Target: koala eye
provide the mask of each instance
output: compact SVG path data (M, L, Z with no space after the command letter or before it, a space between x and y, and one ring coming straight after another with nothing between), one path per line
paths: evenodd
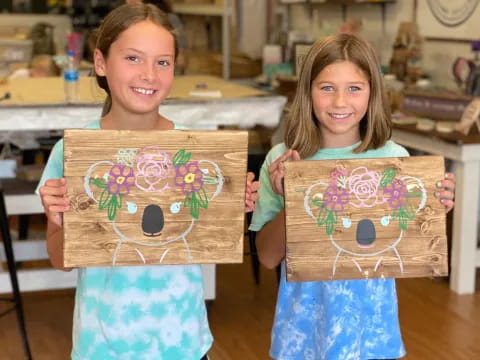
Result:
M347 229L351 227L352 223L351 219L347 218L342 218L342 221L344 228L348 228Z
M127 201L126 203L127 205L127 210L129 214L135 214L137 211L137 205L135 203Z
M176 214L180 211L181 207L181 203L180 202L177 202L173 203L170 207L170 211L172 214Z
M390 222L391 216L383 216L380 221L381 225L384 226L388 226Z

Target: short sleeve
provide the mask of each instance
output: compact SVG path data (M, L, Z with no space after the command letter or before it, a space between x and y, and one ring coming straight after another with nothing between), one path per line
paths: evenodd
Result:
M260 180L259 198L256 202L255 210L253 214L249 230L258 231L267 223L274 219L284 206L284 200L283 196L276 194L271 187L268 168L273 162L287 150L284 144L279 144L270 150L266 157L266 159L261 168L259 182Z
M63 178L63 138L56 143L51 152L48 160L39 183L35 192L39 195L39 188L44 185L47 180L52 179Z

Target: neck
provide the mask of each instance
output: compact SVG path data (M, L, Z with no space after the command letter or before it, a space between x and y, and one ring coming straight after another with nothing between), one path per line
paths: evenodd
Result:
M327 133L324 131L322 131L322 148L342 148L351 146L357 143L361 140L360 134L358 132L354 132L346 134L337 134Z
M173 123L159 114L158 112L154 112L145 114L136 114L128 113L117 107L113 106L109 113L102 118L101 123L101 129L120 130L168 130L174 128Z

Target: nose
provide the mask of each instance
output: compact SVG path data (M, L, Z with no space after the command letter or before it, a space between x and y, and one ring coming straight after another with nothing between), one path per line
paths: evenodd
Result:
M356 239L359 247L371 247L376 239L376 233L375 226L371 220L367 219L363 219L357 224Z
M161 235L161 232L164 226L164 215L162 210L159 206L155 205L148 205L144 210L142 218L142 230L145 236L153 237Z
M153 65L148 63L145 63L142 68L141 76L142 80L144 80L148 82L152 82L154 77L154 72Z
M334 105L337 107L342 107L346 105L346 100L345 95L343 91L337 91L335 94L334 101Z

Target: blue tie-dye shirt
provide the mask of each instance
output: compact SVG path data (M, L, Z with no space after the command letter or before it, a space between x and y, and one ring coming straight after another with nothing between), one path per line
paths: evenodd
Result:
M282 264L282 271L272 335L270 354L273 358L280 360L348 360L395 359L405 355L398 319L397 297L394 279L346 280L308 282L286 282L284 262ZM260 197L257 202L250 229L258 232L268 222L272 220L284 206L284 198L274 193L270 184L268 170L269 165L287 150L285 144L278 144L268 154L260 172ZM389 140L382 148L357 154L351 151L360 144L344 148L332 149L322 149L306 160L361 158L400 157L408 156L407 150Z
M72 360L199 360L210 348L213 340L209 329L203 294L203 281L200 265L163 265L157 266L102 267L79 268L74 312ZM47 179L63 177L63 142L61 139L53 149L39 185L43 184ZM87 128L100 129L100 122L96 121Z

